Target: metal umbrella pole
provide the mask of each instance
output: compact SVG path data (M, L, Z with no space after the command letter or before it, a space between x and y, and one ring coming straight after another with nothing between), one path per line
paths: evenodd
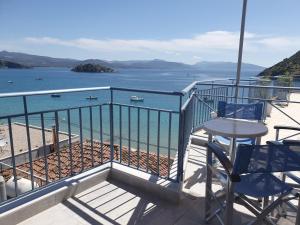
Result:
M247 1L249 0L244 0L243 3L243 7L241 23L240 35L239 46L238 60L237 69L235 88L235 100L237 103L237 100L239 93L238 87L240 82L241 70L242 63L243 49L244 39L245 25L247 6Z

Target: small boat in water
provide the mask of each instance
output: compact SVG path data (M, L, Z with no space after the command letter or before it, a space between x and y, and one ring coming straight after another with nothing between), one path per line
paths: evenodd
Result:
M8 82L8 84L13 84L13 81L10 80L6 82Z
M41 77L36 77L35 80L43 80L43 78Z
M52 94L51 97L54 98L58 98L62 96L59 94Z
M136 96L131 96L130 100L132 101L139 102L143 102L144 100L144 98Z
M90 100L97 100L99 98L94 96L90 96L85 99Z

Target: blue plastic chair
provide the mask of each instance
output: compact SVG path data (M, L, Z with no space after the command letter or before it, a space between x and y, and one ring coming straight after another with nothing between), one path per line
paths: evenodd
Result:
M220 212L225 211L225 225L231 225L233 221L233 204L238 203L242 204L254 214L257 218L250 224L275 223L268 216L274 209L283 203L300 197L297 191L272 174L276 172L300 171L300 148L294 148L288 145L246 145L240 144L238 147L236 157L234 164L228 159L221 147L213 143L209 143L207 154L207 172L206 195L206 220L207 222L216 216L220 219ZM221 176L225 182L224 186L226 193L226 202L221 209L217 209L214 213L211 209L211 201L216 198L211 188L212 176L212 152L223 166L225 172L220 172ZM269 204L262 207L257 203L248 197L257 198L262 198L267 200L270 196L277 196L276 200ZM299 208L296 224L300 224Z
M218 117L231 118L260 121L262 120L263 110L263 103L243 104L228 103L224 101L219 101L218 104L218 108L217 115ZM230 139L226 137L220 136L215 136L214 140L218 143L222 145L224 147L229 147L230 143ZM236 140L236 144L255 144L255 139L247 138L240 138Z

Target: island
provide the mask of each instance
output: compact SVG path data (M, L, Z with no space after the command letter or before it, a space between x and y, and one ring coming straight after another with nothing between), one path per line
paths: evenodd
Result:
M0 69L7 69L5 68L12 69L26 69L33 68L31 67L17 63L12 62L3 60L0 60Z
M99 64L94 64L88 63L86 64L80 64L71 69L71 71L75 72L79 72L96 73L111 73L115 71L111 68L104 66L103 66Z
M285 59L271 67L266 69L259 74L257 75L260 77L268 78L285 77L299 77L300 75L300 51L298 51L298 52L290 57Z

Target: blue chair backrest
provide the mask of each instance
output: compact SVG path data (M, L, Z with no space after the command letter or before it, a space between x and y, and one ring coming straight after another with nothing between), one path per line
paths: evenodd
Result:
M296 171L300 171L300 146L278 145L248 145L240 144L238 147L235 160L233 167L233 174L238 175L248 173L270 173L277 172Z
M228 103L224 101L219 101L218 104L218 117L235 118L239 119L258 120L262 120L263 108L263 104L261 103L247 104L242 104Z

